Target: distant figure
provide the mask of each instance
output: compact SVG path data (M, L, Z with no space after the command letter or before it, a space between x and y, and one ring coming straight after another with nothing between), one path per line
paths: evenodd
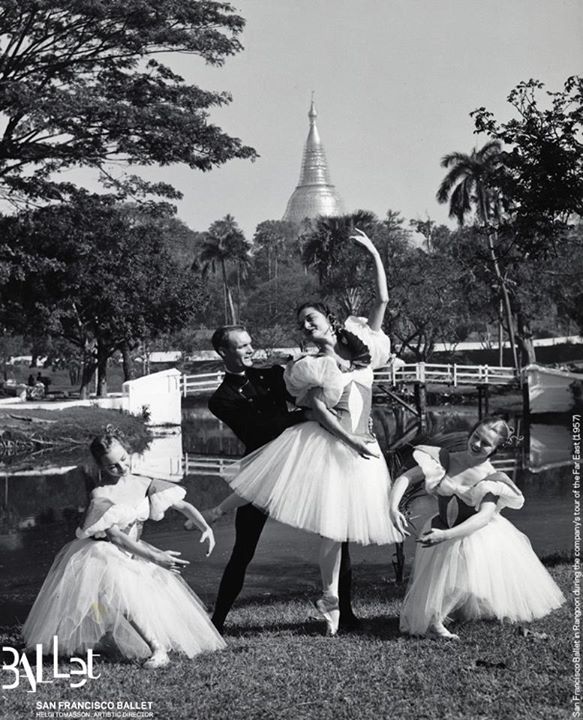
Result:
M34 376L31 372L28 377L27 384L30 387L34 387L36 383L36 381Z
M46 394L48 391L49 386L51 385L52 381L49 377L45 376L44 377L40 371L37 375L36 382L38 383L42 383L45 389Z

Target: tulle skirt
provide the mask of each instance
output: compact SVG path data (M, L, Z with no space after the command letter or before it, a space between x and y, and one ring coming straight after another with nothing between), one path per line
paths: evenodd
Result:
M435 620L445 620L450 613L460 620L493 619L524 622L541 618L565 602L564 596L534 552L527 537L500 515L496 515L486 526L464 538L444 542L428 548L418 547L415 557L414 570L405 598L400 617L401 631L414 635L424 635ZM423 530L431 528L429 521Z
M152 650L132 624L169 651L177 651L192 657L200 653L220 649L225 643L210 621L204 608L196 595L179 576L148 561L130 556L108 541L83 539L70 542L57 555L22 630L27 648L41 642L47 652L52 648L53 636L58 636L60 653L70 656L88 649L98 649L104 642L111 643L127 658L147 658Z
M305 422L286 429L280 436L231 467L225 478L236 493L260 508L279 521L339 541L354 541L365 545L394 543L401 539L389 517L389 496L391 481L386 463L377 444L371 445L380 454L378 458L365 459L315 422Z

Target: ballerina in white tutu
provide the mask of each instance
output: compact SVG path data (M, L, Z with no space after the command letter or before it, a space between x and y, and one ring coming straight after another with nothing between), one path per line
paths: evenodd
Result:
M304 304L297 311L299 324L307 340L317 346L319 354L304 356L287 366L284 376L286 387L298 405L312 409L315 420L288 427L279 437L242 459L227 479L235 493L207 514L212 520L242 504L251 502L279 521L321 535L320 560L323 594L316 605L326 621L328 634L336 635L339 618L338 591L341 545L345 540L365 544L387 544L399 541L401 536L392 525L389 510L390 475L378 444L368 429L372 395L373 369L385 365L390 358L390 341L381 329L388 298L385 274L379 254L371 240L361 231L351 237L369 251L375 263L376 302L368 318L349 317L342 327L337 323L325 305L317 302Z
M399 503L409 483L424 479L427 492L437 497L439 512L422 530L414 563L414 569L402 607L400 619L401 631L415 636L432 635L448 639L459 639L444 624L449 615L454 615L461 620L494 619L525 622L543 617L566 601L563 594L535 554L527 537L499 514L503 508L520 509L524 502L523 495L508 476L495 470L489 459L500 445L510 440L511 430L502 418L492 417L483 420L471 431L466 451L453 453L431 446L419 446L412 452L419 467L407 471L395 480L391 495L391 516L398 529L407 535L407 520L399 510Z
M169 664L168 651L180 652L192 657L199 653L223 648L226 644L212 625L200 600L179 575L180 570L189 563L179 557L180 552L160 550L140 539L142 524L146 519L160 520L170 506L184 514L202 532L201 541L208 543L208 557L215 545L213 532L197 509L184 500L185 489L173 483L130 474L128 452L111 433L93 439L90 449L99 471L100 483L91 493L91 501L76 539L65 546L57 555L22 629L27 648L40 644L48 651L57 635L61 654L69 656L113 643L121 654L127 658L146 659L144 667L155 668Z

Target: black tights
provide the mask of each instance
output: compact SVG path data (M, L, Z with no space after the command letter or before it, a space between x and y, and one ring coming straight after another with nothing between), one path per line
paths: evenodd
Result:
M223 574L218 593L212 621L217 628L221 630L226 617L242 589L247 568L253 557L264 526L268 516L249 503L240 507L236 510L235 531L235 543L231 556ZM340 621L349 621L353 616L351 605L351 587L352 575L348 541L342 544L339 587Z

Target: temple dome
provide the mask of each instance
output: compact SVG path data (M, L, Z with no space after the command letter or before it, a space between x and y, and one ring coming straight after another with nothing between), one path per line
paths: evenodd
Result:
M296 223L300 223L305 219L315 218L321 215L326 216L342 215L344 211L342 201L334 186L331 182L325 153L316 124L317 113L313 97L308 115L310 123L310 127L304 150L299 183L289 199L283 220Z

